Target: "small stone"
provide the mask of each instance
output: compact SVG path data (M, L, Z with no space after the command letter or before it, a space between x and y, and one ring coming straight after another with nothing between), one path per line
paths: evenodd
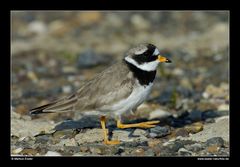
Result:
M113 131L112 140L119 140L123 142L130 142L134 141L134 137L129 137L130 133L129 131L123 130L115 130Z
M36 74L32 71L28 71L27 73L27 77L30 79L31 79L32 82L37 83L39 80Z
M180 148L178 151L179 154L185 156L191 156L192 154L192 152L187 150L184 148Z
M19 147L21 148L18 148L12 151L13 154L20 154L18 153L22 152L23 148Z
M60 130L53 133L53 137L56 139L59 139L70 138L74 136L74 131L71 129L67 129L63 130Z
M65 66L62 68L62 72L68 74L75 74L77 71L75 67L69 66Z
M227 104L221 104L218 108L217 110L220 111L229 111L229 105Z
M188 131L186 129L182 128L178 129L177 129L175 133L176 138L178 136L186 137L189 136Z
M40 21L32 21L34 22L30 22L30 24L28 26L28 31L31 33L38 34L36 35L42 34L46 32L47 32L47 27L44 22Z
M194 111L190 112L188 117L193 121L201 121L202 117L202 112L198 110L192 110Z
M154 147L160 143L162 142L158 139L149 139L148 142L148 146L150 147Z
M22 152L23 155L35 155L39 152L35 149L29 148L28 149L24 149Z
M154 110L154 111L150 113L149 118L150 120L158 118L158 119L163 118L165 118L171 115L169 112L163 110L157 109L158 110Z
M83 152L88 152L89 150L90 149L86 146L80 146L80 151Z
M44 155L47 156L61 156L61 154L57 152L49 151Z
M157 135L158 136L154 136L158 138L166 136L166 135L170 134L170 128L169 127L165 127L157 126L155 127L150 129L150 133L152 133Z
M219 147L215 145L211 145L213 146L209 146L207 149L208 152L211 153L215 154L216 153L219 151Z
M71 139L64 139L60 141L61 142L57 144L59 145L64 146L77 146L78 145L75 139L73 138Z
M95 129L90 129L88 130L84 133L80 133L75 136L76 141L80 144L86 143L90 143L101 142L103 141L103 130L101 129L97 129L97 128Z
M190 151L197 152L203 149L203 146L199 143L195 143L191 145L187 145L184 147Z
M166 146L166 147L172 151L173 152L177 152L180 148L184 147L184 143L183 145L182 141L176 141L172 144L170 144Z
M71 92L72 91L72 87L70 86L63 86L62 88L62 92L67 94Z
M148 149L146 150L144 155L147 156L155 156L154 150L150 148L151 149Z
M140 156L144 156L145 154L145 152L143 148L138 148L134 150L133 150L131 154L132 155Z
M215 145L219 147L220 147L224 146L224 142L223 138L219 137L214 137L212 138L207 140L206 143L207 146L215 146Z
M145 130L141 129L136 129L132 134L132 136L134 136L138 137L136 136L140 137L144 137L148 134L147 133Z
M15 112L19 114L24 115L28 114L29 109L28 108L26 105L20 105L15 108Z
M95 155L102 154L102 150L100 148L96 147L90 147L90 152Z
M199 132L203 130L203 124L201 122L197 122L189 126L186 126L185 129L189 132L187 133L191 133L194 134Z

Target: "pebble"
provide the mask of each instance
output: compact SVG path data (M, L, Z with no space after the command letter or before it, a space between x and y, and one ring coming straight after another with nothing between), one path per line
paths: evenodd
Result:
M224 146L224 142L223 138L219 137L214 137L212 138L211 138L206 141L206 145L209 146L215 146L215 145L219 147L220 147Z
M149 116L149 118L150 120L158 118L158 119L162 118L162 119L167 117L171 115L169 112L159 109L152 111Z
M179 154L183 156L191 156L192 154L192 152L187 150L184 148L180 148L178 151Z
M45 23L41 21L32 21L28 26L28 31L31 33L37 34L38 35L43 34L47 32L47 27Z
M229 111L229 105L227 104L221 104L218 108L217 110L220 111Z
M70 138L72 139L63 139L56 145L65 146L78 146L78 144L74 138Z
M227 143L229 140L229 118L226 118L211 124L206 124L205 123L204 128L201 132L194 134L188 138L191 140L204 142L211 138L216 137L220 137L224 139Z
M44 155L47 156L61 156L61 154L57 152L49 151Z
M21 114L21 115L25 115L28 114L29 110L27 106L25 105L19 105L15 108L15 112Z
M137 148L133 150L131 154L132 155L140 156L144 156L145 154L145 152L143 148Z
M154 138L156 137L157 138L163 137L170 134L171 132L169 127L165 127L157 126L155 127L150 129L149 137Z
M207 151L210 153L213 153L214 154L218 152L219 151L219 147L215 145L214 145L207 147Z
M23 148L19 147L21 148L18 148L12 151L13 154L20 154L18 153L22 152Z
M147 156L155 156L154 150L150 148L146 150L144 155Z
M63 86L62 88L62 92L68 94L72 91L72 87L70 86Z
M183 128L179 128L181 129L177 129L175 132L175 136L177 137L178 136L186 137L190 135L189 134L187 130Z
M88 143L103 142L103 130L101 129L89 129L84 133L80 133L75 136L76 141L80 144Z
M189 150L189 151L196 152L197 152L203 149L203 148L202 144L198 143L195 143L191 145L185 145L185 148Z
M189 133L190 133L194 134L199 132L203 130L203 124L201 122L197 122L189 126L187 126L185 127L188 132Z

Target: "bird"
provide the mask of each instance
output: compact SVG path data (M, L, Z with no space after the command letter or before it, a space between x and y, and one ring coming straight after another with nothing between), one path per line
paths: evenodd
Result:
M148 43L144 43L136 45L128 50L125 54L123 59L107 68L91 79L87 81L75 92L63 98L51 102L42 106L34 108L29 111L31 115L47 113L70 112L75 112L98 111L100 120L101 127L103 131L104 138L103 142L107 145L119 144L120 140L109 140L108 130L106 127L106 117L110 115L114 117L116 121L117 128L123 129L128 128L151 128L156 126L160 121L150 121L131 124L126 124L122 123L121 117L124 113L136 111L138 106L142 104L146 100L152 89L158 65L163 62L167 63L171 63L171 60L161 55L159 50L155 45Z

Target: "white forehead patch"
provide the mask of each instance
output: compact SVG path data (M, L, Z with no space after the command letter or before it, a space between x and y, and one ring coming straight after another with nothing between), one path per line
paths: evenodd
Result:
M155 54L155 56L160 54L159 50L156 48L153 54L154 56Z

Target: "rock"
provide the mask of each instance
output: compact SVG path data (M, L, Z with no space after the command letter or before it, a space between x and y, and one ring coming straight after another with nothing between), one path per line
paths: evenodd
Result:
M170 151L171 149L171 152L177 152L180 148L184 147L184 145L182 141L175 140L177 141L173 141L175 142L171 144L171 143L166 146Z
M103 65L103 64L105 65L110 63L111 61L112 63L112 57L108 55L102 54L96 54L94 51L90 50L86 50L86 51L78 55L77 63L77 67L80 69L88 68L93 67L99 65Z
M62 88L62 92L67 94L71 93L72 89L72 87L70 86L63 86Z
M61 154L57 152L49 151L44 155L47 156L61 156Z
M70 139L63 139L56 145L65 146L78 146L78 144L74 138Z
M223 138L219 137L214 137L212 138L211 138L206 141L206 145L209 146L216 146L220 147L224 146L224 142Z
M64 130L60 130L53 133L53 137L56 139L63 139L75 137L74 136L76 132L74 130L70 129L66 129Z
M203 131L202 131L198 133L194 134L187 139L204 142L211 138L215 137L219 137L223 138L226 142L229 142L229 118L226 118L212 124L208 124L204 125Z
M11 134L12 134L19 137L24 137L28 136L33 137L41 133L52 133L55 125L53 122L49 122L45 120L41 119L29 120L22 119L18 119L12 118L11 121Z
M198 143L195 143L191 145L185 145L185 148L190 151L195 152L197 152L203 149L203 148L202 144Z
M90 147L90 151L93 155L97 155L102 154L102 150L100 148L96 147Z
M226 83L220 83L222 84L218 87L213 85L208 85L205 90L203 94L203 97L207 99L210 98L226 98L228 96L229 92L229 85Z
M146 156L155 156L154 150L150 148L151 149L147 149L144 154Z
M29 109L28 109L26 105L20 105L15 108L15 112L18 113L22 115L24 115L28 114Z
M40 21L32 21L34 22L30 22L30 24L28 26L28 31L31 33L36 34L38 35L43 34L47 32L47 27L44 22Z
M89 129L84 133L80 133L75 136L76 141L80 144L88 143L103 142L103 130L101 129L97 129L98 128L94 129Z
M131 22L136 29L139 30L145 30L150 28L150 26L149 22L140 15L138 14L136 14L131 17Z
M158 139L149 139L148 141L148 145L151 149L152 148L159 144L160 143L162 142Z
M187 150L184 148L180 148L178 151L179 155L184 156L191 156L192 154L192 152Z
M215 154L219 151L219 147L215 145L214 145L207 147L207 151L210 153Z
M177 129L175 132L175 136L177 137L178 136L186 137L189 136L189 132L185 129L183 128L179 128L181 129Z
M131 155L140 156L144 156L145 154L145 150L142 148L137 148L133 150L131 154Z
M146 139L146 137L144 137L148 134L147 133L145 130L141 129L137 129L133 131L135 132L132 133L132 136L139 137Z
M194 134L199 132L203 130L203 124L201 122L197 122L193 124L185 127L185 129L189 132L187 133L191 133Z
M158 118L159 119L163 119L171 115L169 112L159 109L152 111L149 116L149 118L150 120Z
M229 105L227 104L221 104L218 108L217 110L220 111L229 111Z
M129 137L130 133L129 131L123 130L115 130L113 131L112 140L119 140L123 142L130 142L134 141L134 138L133 137Z
M21 153L23 155L36 155L38 152L38 150L30 148L28 148L24 149Z
M198 110L194 110L190 112L188 116L190 120L191 119L193 121L201 121L202 117L202 112Z
M150 134L149 132L150 137L154 137L158 138L163 137L171 133L170 128L169 127L165 127L157 126L155 127L150 129Z
M14 149L12 152L12 154L20 154L18 153L22 152L23 148L19 147L21 148Z

